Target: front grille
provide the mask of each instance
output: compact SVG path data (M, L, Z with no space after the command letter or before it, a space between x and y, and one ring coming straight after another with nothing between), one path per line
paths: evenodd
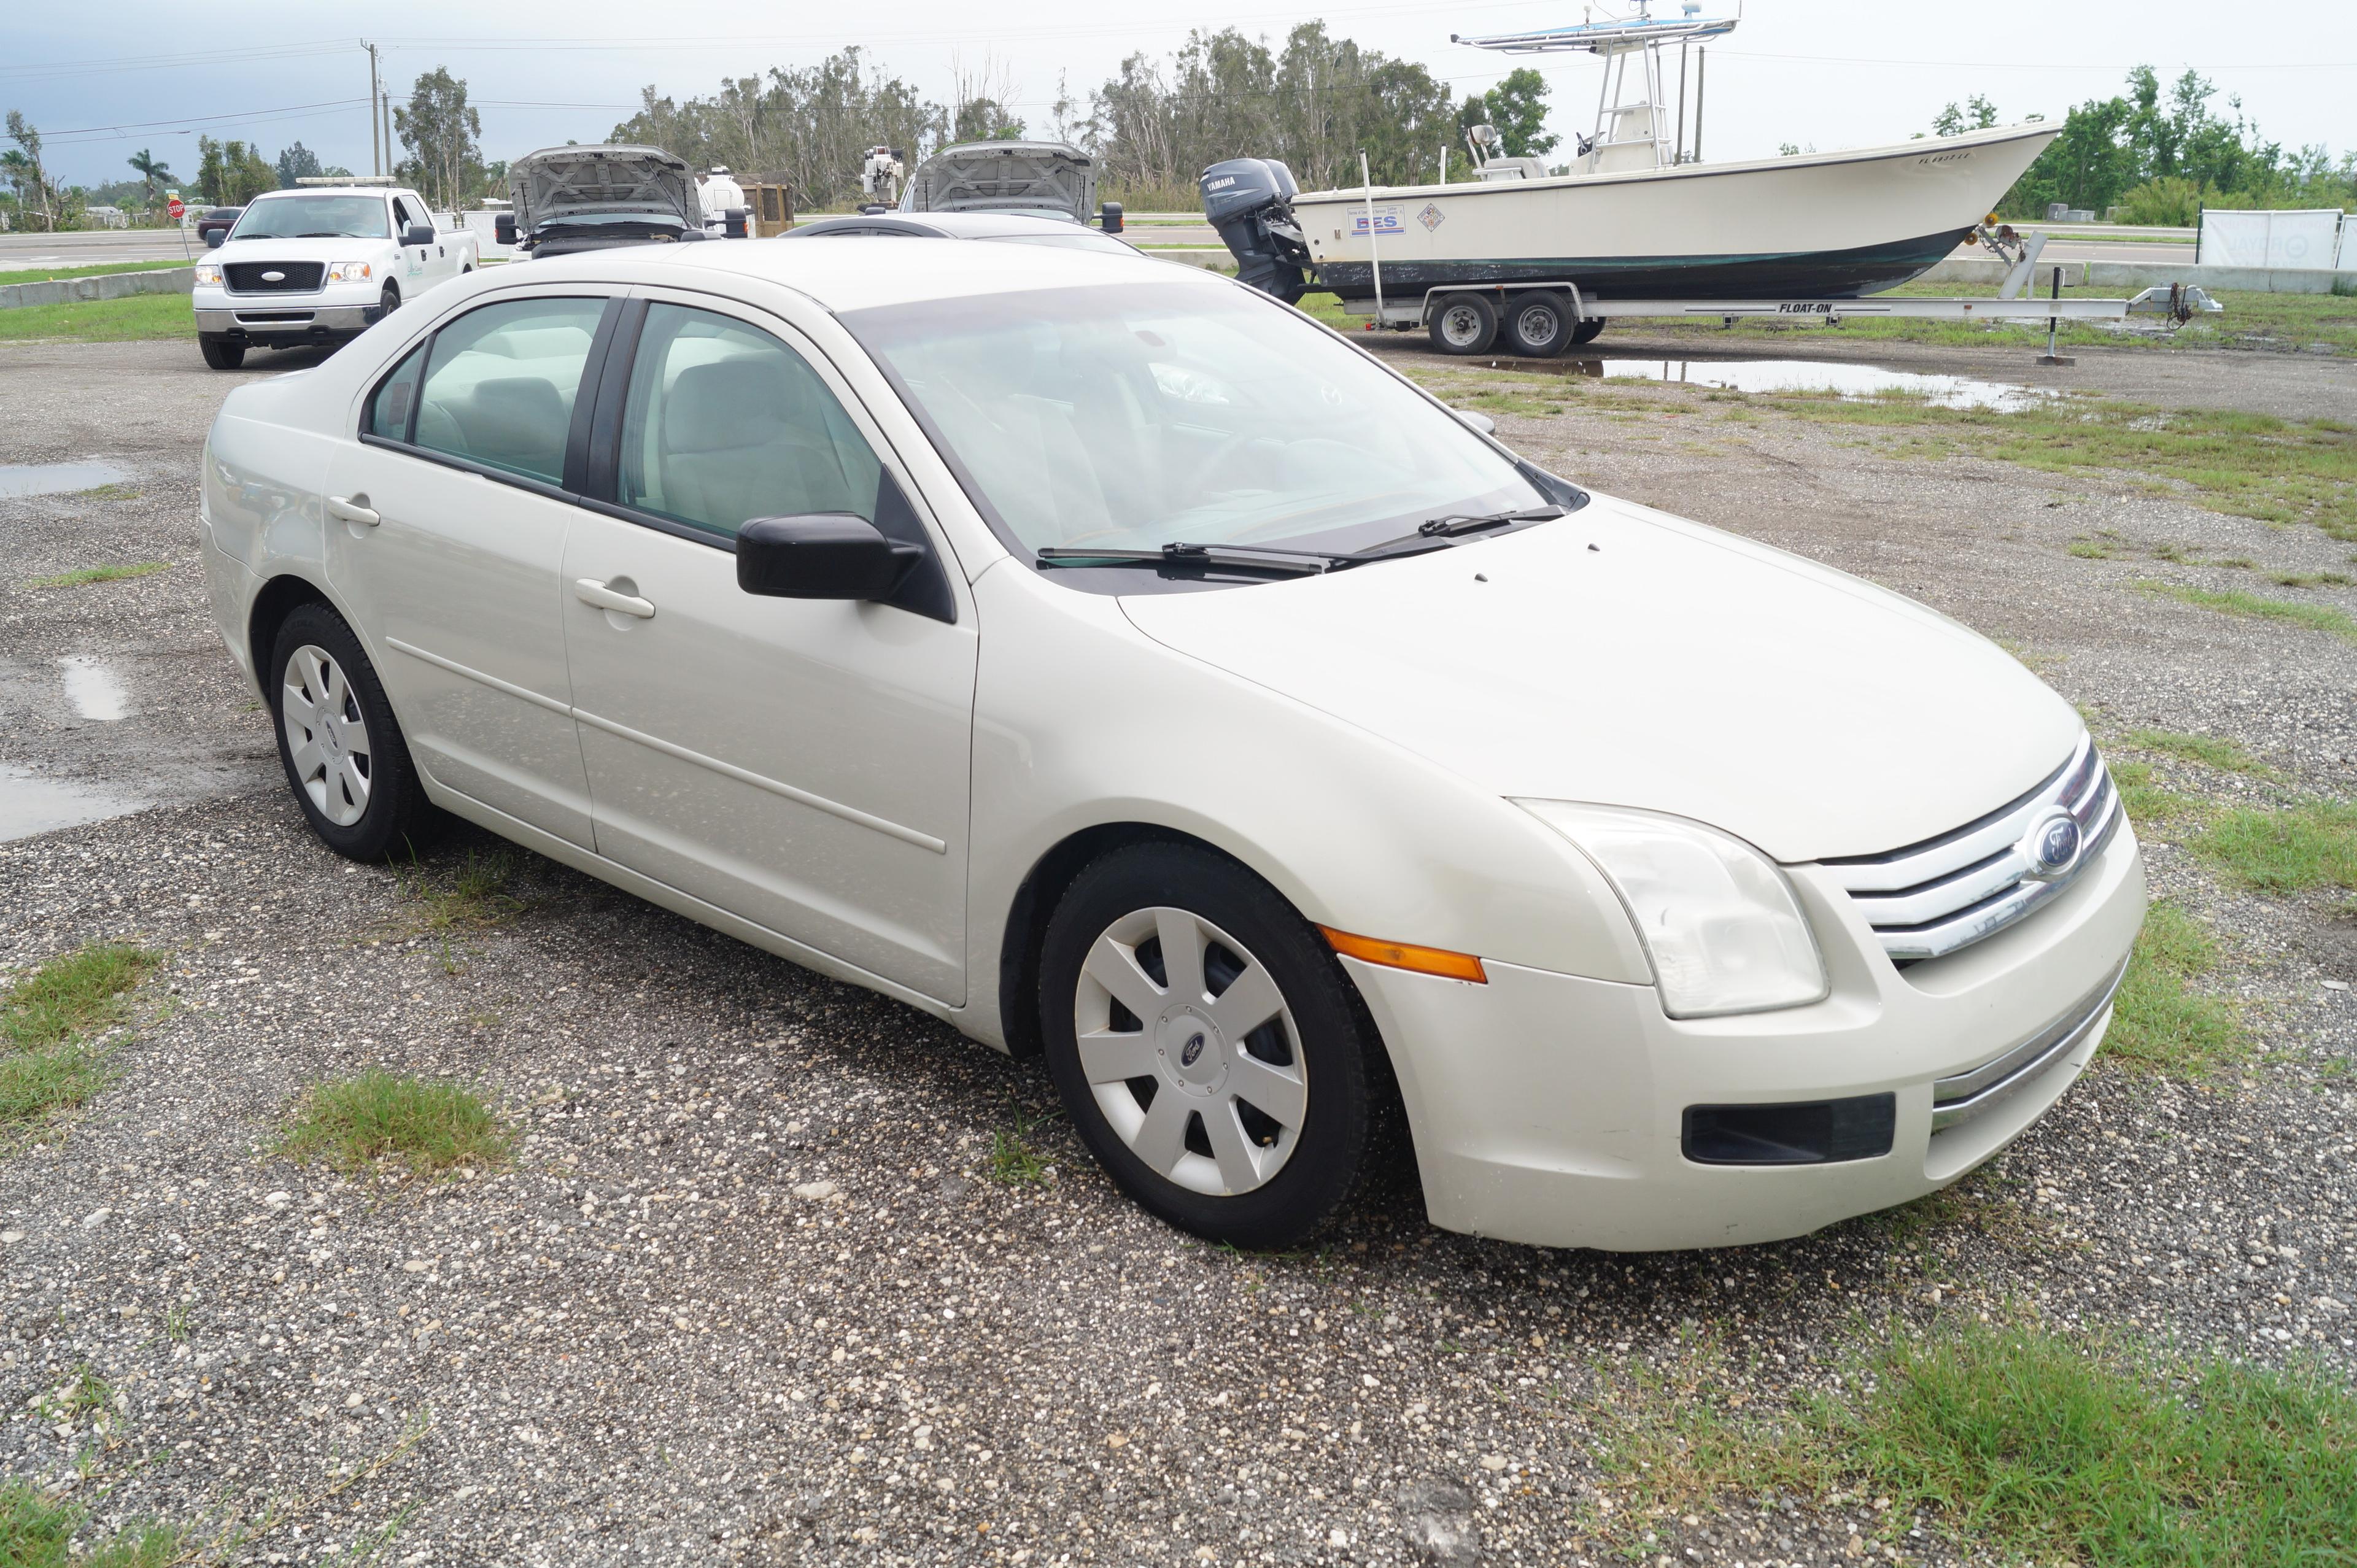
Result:
M1996 934L2055 897L2097 858L2124 818L2119 800L2091 737L2083 736L2070 760L2039 787L1996 812L1932 840L1881 855L1824 862L1872 927L1889 958L1903 962L1943 956ZM2078 826L2079 852L2060 868L2042 865L2035 859L2039 839L2065 814Z
M2062 1016L2029 1039L1980 1066L1934 1082L1932 1128L1935 1133L1956 1126L1983 1114L2039 1079L2050 1068L2072 1052L2107 1014L2126 972L2125 961L2095 991Z
M228 290L237 293L314 292L322 286L326 268L323 262L227 263L223 269ZM264 277L265 273L279 274L274 280Z

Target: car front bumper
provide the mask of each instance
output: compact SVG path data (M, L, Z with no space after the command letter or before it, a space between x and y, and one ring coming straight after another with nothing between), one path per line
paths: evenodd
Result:
M195 292L194 309L197 329L201 334L253 342L317 340L358 335L381 318L382 312L378 297L362 285L307 295L231 295L221 288L200 288ZM348 300L337 297L347 293L355 296Z
M1405 1100L1430 1219L1440 1227L1526 1243L1632 1251L1716 1247L1780 1240L1916 1198L1954 1181L2003 1148L2057 1101L2092 1058L2110 1021L2110 993L2141 924L2146 899L2139 849L2125 824L2095 863L2040 914L1962 951L1902 971L1891 965L1842 889L1812 867L1794 868L1793 881L1827 955L1832 993L1813 1006L1730 1017L1681 1021L1665 1015L1655 989L1489 962L1487 984L1449 981L1345 960L1385 1040ZM1705 1164L1687 1156L1688 1109L1861 1101L1887 1093L1896 1101L1887 1154L1811 1164Z

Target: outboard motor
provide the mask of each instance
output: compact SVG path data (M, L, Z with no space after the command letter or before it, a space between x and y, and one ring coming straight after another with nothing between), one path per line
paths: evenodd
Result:
M1291 303L1297 301L1307 288L1305 270L1312 264L1306 242L1288 203L1299 188L1286 166L1280 161L1242 157L1215 164L1202 172L1199 182L1205 216L1238 261L1240 281Z

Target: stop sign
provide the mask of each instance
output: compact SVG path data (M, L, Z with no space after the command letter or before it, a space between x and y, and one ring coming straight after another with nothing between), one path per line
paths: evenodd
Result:
M177 196L171 199L168 204L169 215L176 220L180 219L184 215L185 206L182 200Z

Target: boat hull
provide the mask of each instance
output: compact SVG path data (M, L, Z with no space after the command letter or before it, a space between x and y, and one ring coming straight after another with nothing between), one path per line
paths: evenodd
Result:
M1400 295L1453 285L1572 281L1591 297L1844 298L1887 289L1921 274L1961 242L2054 136L2058 128L2037 125L1854 152L1537 180L1374 189L1372 224L1385 293ZM1290 203L1314 263L1316 287L1354 299L1374 293L1368 192L1329 191L1297 195Z

